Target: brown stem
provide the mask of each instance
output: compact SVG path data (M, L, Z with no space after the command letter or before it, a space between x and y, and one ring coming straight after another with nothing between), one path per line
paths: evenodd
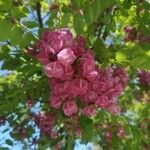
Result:
M36 4L36 10L39 24L41 28L43 28L43 24L41 14L41 4L42 3L38 2Z

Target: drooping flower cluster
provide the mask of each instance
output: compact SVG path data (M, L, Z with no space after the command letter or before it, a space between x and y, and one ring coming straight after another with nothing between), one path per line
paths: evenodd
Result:
M150 43L150 36L148 35L146 35L141 31L138 32L135 27L131 26L125 26L123 29L126 34L124 38L124 41L127 42L131 41L132 42L136 41L144 43L147 42L145 43Z
M131 26L125 26L123 29L126 34L124 38L125 43L126 42L131 41L135 41L137 37L137 32L135 28Z
M146 86L150 87L150 72L143 70L139 70L138 73L139 82L143 85L147 85Z
M2 116L0 116L0 126L5 124L6 120L6 117Z
M39 114L35 116L35 122L38 127L41 131L42 134L46 136L50 136L52 138L56 138L57 136L57 134L55 130L54 131L55 121L55 116L53 114L49 113L44 114L40 113Z
M128 80L127 75L125 70L121 68L113 68L109 67L104 69L100 69L96 64L92 50L87 49L85 39L81 36L74 38L71 32L67 29L60 29L62 30L50 31L45 31L40 39L32 48L28 49L29 53L37 57L37 58L44 66L44 70L46 75L49 79L49 83L52 90L49 100L52 107L58 109L62 108L62 109L66 116L71 116L77 113L82 113L88 116L96 114L96 108L103 108L115 113L119 112L119 108L117 105L117 98L123 90ZM77 106L77 102L78 100L82 103L82 107Z

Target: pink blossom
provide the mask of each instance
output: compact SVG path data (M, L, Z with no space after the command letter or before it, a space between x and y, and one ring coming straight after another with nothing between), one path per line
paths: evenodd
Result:
M73 66L67 66L65 67L64 68L64 74L62 78L62 79L68 81L66 80L71 80L73 76L74 72L73 68L71 67Z
M50 113L44 114L40 113L36 116L35 117L35 121L37 125L40 129L42 134L44 135L51 136L49 137L53 138L53 134L52 136L54 130L53 130L55 122L55 118L54 114Z
M139 70L137 75L138 77L139 82L143 85L148 86L150 86L150 72L145 70Z
M42 35L42 39L45 40L46 43L50 46L51 50L53 53L57 53L62 49L63 45L62 34L58 31L45 31L47 32Z
M86 44L85 39L81 36L77 36L79 37L75 38L71 45L71 49L74 51L75 56L79 56L83 55L84 51L85 53L85 48Z
M60 107L62 103L62 99L61 101L60 97L53 95L51 97L50 95L49 102L50 100L50 105L55 108L57 109L60 108Z
M105 96L100 96L96 102L96 104L97 106L102 108L106 108L109 103L109 101L107 97Z
M64 83L59 83L58 85L57 83L54 87L53 92L57 95L62 95L64 92Z
M87 92L84 96L83 94L82 99L81 101L85 102L86 104L90 103L94 103L98 98L98 97L97 93L93 91L91 91Z
M81 56L80 61L81 65L83 65L88 62L91 64L95 64L94 56L92 51L90 50L88 51Z
M23 140L27 137L27 133L25 129L26 128L20 127L16 130L18 130L19 137Z
M94 71L90 72L87 76L86 74L86 78L89 80L87 81L94 81L98 75L98 72L97 71Z
M121 84L118 84L120 85L116 85L114 88L114 92L113 95L115 96L119 96L123 90L123 88Z
M96 80L90 83L90 85L91 89L96 92L99 93L100 91L100 86L99 82L100 84L99 80Z
M99 84L99 90L105 92L107 88L107 81L105 82L102 81L101 83L101 81L97 84Z
M72 34L69 29L65 28L60 30L51 31L47 31L43 32L42 36L38 42L34 44L31 51L31 55L35 56L44 66L44 70L46 75L49 79L48 79L52 92L52 94L49 99L51 106L57 109L61 107L64 111L65 115L70 116L76 113L78 108L75 102L76 99L79 98L83 105L83 110L81 111L88 116L92 115L96 113L95 107L103 108L114 113L119 112L119 108L117 104L117 99L125 87L127 83L128 77L127 79L127 74L124 68L119 68L115 66L111 67L101 68L97 65L94 58L94 54L92 50L86 50L86 44L85 39L81 36L74 38ZM149 79L146 74L145 78Z
M44 65L46 65L50 62L48 58L47 59L46 55L44 51L40 51L36 56L40 63Z
M72 88L72 92L74 96L84 95L87 91L88 89L88 84L86 80L79 78L81 79L77 79L73 80L71 90Z
M60 79L56 78L49 78L48 81L51 88L52 89L54 89L54 86L60 83L62 83Z
M85 76L94 71L95 71L95 64L93 63L87 62L83 64L83 72L84 76Z
M63 76L64 72L63 66L57 61L56 62L52 62L46 65L44 69L45 69L45 73L48 77L52 78L50 77L61 78Z
M64 29L60 29L62 30L60 31L62 36L63 44L63 46L64 48L70 46L73 39L73 36L69 29L65 28L62 28Z
M121 138L124 138L125 136L125 131L123 127L118 127L117 130L117 136Z
M77 106L74 100L72 100L68 101L64 102L64 103L62 107L63 110L66 116L70 116L76 113L77 113Z
M89 105L85 106L82 110L82 113L89 117L92 116L96 115L96 113L95 106L93 105Z
M120 107L113 104L110 104L108 108L108 110L114 114L119 114L120 112Z
M58 57L59 62L65 66L70 65L74 62L76 58L73 52L70 48L66 48L64 49L58 53L57 57Z
M105 133L106 140L109 142L112 140L112 133L108 131Z

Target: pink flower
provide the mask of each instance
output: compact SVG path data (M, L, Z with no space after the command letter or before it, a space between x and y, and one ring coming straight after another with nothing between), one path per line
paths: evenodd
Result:
M119 96L123 90L123 88L121 84L118 84L120 85L116 85L114 88L114 92L113 95L115 96Z
M150 85L150 72L145 70L139 70L138 73L138 78L140 79L138 79L140 83L149 87Z
M98 98L98 97L97 93L93 91L91 91L87 92L85 95L81 96L84 98L82 99L81 97L81 101L85 102L86 104L90 103L94 103Z
M61 99L65 100L66 98L71 97L73 96L71 92L71 87L70 89L71 85L71 82L68 81L68 82L56 84L53 89L53 91L55 94L56 95L60 96L61 98Z
M64 83L59 83L61 84L56 84L54 87L53 92L57 95L62 95L64 92Z
M72 64L74 72L74 73L73 77L76 78L82 78L83 76L83 72L82 67L79 63L75 62L76 63Z
M72 66L68 66L64 67L64 74L62 78L62 79L68 81L66 80L71 80L73 76L74 71L73 70Z
M86 80L79 78L81 79L77 79L73 80L71 88L73 95L76 96L83 95L87 92L88 88L88 84Z
M49 102L50 100L50 105L55 108L58 109L59 109L62 103L62 100L58 97L54 95L52 95L51 97L50 95Z
M119 114L120 112L120 107L115 105L116 104L110 104L107 109L114 114Z
M38 127L39 128L40 128L41 133L44 135L51 136L51 138L53 138L52 133L54 130L53 130L55 122L55 118L54 114L49 113L45 114L40 113L36 116L35 117L35 121Z
M85 64L90 64L91 66L95 66L95 62L93 52L89 50L90 51L88 51L81 56L80 58L80 62L83 67L84 65Z
M124 138L125 136L125 132L123 127L119 127L118 129L117 127L117 136L121 138Z
M71 116L76 113L77 113L77 106L74 100L70 100L72 101L68 101L64 102L63 106L62 107L63 110L66 116Z
M105 133L106 140L110 142L112 139L112 133L108 131Z
M39 61L41 64L46 65L50 62L46 55L44 51L40 51L36 56Z
M64 49L58 53L57 58L58 56L58 61L65 66L70 65L74 62L76 58L73 52L70 48L66 48Z
M92 116L96 115L96 113L95 106L93 105L89 105L85 106L82 110L82 113L89 117Z
M63 66L57 61L56 62L52 62L46 65L44 69L45 69L45 73L48 77L52 78L50 77L61 78L63 76L64 72Z
M99 84L99 90L103 92L106 91L107 87L107 83L105 82L101 82L97 83Z
M55 53L53 49L52 49L48 43L42 40L41 40L36 44L38 44L37 47L39 50L39 52L42 51L44 52L46 57L48 58L50 54L54 54Z
M56 53L57 53L62 49L63 45L62 34L58 31L45 31L47 32L43 33L42 38L50 47L51 50L50 51L55 54Z
M56 78L49 78L48 80L49 86L50 84L51 89L54 89L54 86L60 83L62 83L60 79Z
M64 89L66 93L71 93L71 88L70 88L72 84L72 81L68 81L64 83Z
M87 76L86 74L86 78L89 80L87 81L94 81L98 75L98 72L97 71L94 71L90 72Z
M109 103L109 101L107 97L105 96L100 96L96 102L96 104L97 106L102 108L106 108Z
M62 30L60 31L62 36L63 44L63 46L64 48L70 46L73 39L73 36L69 29L65 28L62 28L64 29L60 29Z
M74 52L75 56L80 56L85 52L85 48L86 44L85 39L81 36L80 36L75 39L74 40L71 45L71 48Z
M57 109L61 107L63 101L62 109L67 116L71 116L73 114L77 112L77 106L75 100L79 97L84 107L82 111L88 116L95 114L95 107L104 108L111 112L115 113L119 111L119 107L117 105L117 98L121 93L127 82L127 74L124 68L117 68L116 66L104 68L100 69L95 60L92 50L86 50L86 44L85 40L81 35L73 39L73 36L69 29L64 28L59 30L51 31L47 31L43 32L42 36L38 42L33 45L32 49L28 50L31 55L37 58L41 63L45 65L44 68L45 73L49 78L49 84L51 88L52 92L52 96L49 98L51 106ZM144 78L149 82L149 76L145 74ZM125 29L126 31L129 29Z
M91 82L89 86L90 86L92 90L98 93L100 91L99 88L100 88L99 84L99 80L94 80L96 81Z
M83 75L85 76L94 71L95 71L95 64L88 62L87 62L83 64Z

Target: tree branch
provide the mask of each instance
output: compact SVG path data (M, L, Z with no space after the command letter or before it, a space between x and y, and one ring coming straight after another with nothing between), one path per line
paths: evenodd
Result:
M41 3L39 2L37 3L36 4L36 10L39 24L41 28L43 28L43 24L41 14Z

